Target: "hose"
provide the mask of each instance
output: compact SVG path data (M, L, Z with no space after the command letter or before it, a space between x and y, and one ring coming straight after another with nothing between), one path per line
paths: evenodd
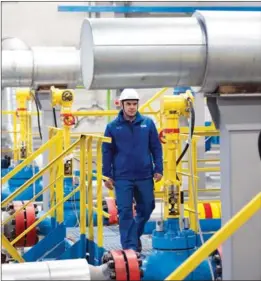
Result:
M191 136L192 137L194 133L195 123L195 113L193 105L191 100L189 99L188 98L189 105L190 103L191 113L191 117L190 126L191 124L189 132ZM178 165L183 158L186 153L188 149L190 144L189 141L187 141L185 146L181 154L177 160L176 162L176 166L178 166Z
M55 107L52 107L53 112L54 124L57 129L58 127L57 122L56 111Z
M261 160L261 130L258 137L258 148L260 160Z
M189 167L191 177L194 174L192 162L192 149L191 144L194 130L195 118L195 113L194 108L192 102L190 102L190 108L191 116L189 124L189 134L188 143L189 152L188 150L189 156ZM198 225L199 234L202 246L205 242L203 236L202 230L201 229L200 222L197 210L196 210L195 214L197 223ZM196 209L197 204L196 199L197 194L196 193L194 180L195 180L193 176L192 179L192 184L193 198L193 202ZM210 259L208 256L208 263L211 275L212 280L214 281L215 279L213 270Z

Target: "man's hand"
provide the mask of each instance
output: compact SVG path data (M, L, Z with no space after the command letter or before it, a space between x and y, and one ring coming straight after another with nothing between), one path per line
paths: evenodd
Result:
M159 182L162 178L162 175L158 173L156 173L155 172L154 177L155 182Z
M104 182L105 185L108 189L113 190L114 183L112 179L109 178L109 179Z

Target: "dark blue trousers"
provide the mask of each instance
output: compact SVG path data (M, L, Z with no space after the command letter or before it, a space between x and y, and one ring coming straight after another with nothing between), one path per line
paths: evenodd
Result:
M137 251L138 243L139 239L143 233L145 224L149 219L151 214L155 207L154 190L154 183L152 178L148 179L142 180L115 180L115 187L116 201L118 209L119 219L119 227L121 240L121 244L123 249L132 249ZM137 216L133 217L133 198L136 203L136 215Z

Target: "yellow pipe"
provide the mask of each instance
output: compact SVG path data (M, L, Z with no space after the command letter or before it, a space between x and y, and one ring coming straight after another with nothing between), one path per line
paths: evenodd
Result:
M86 171L85 165L86 167L86 136L82 135L80 141L80 148L81 152L80 157L80 233L85 235L86 233L86 183L85 185L86 174L85 169Z
M199 177L195 175L193 175L183 172L177 172L177 174L178 174L189 177L190 178L199 179ZM185 171L189 171L187 170L182 170Z
M22 258L22 257L18 252L12 245L4 235L3 234L1 235L2 239L2 243L3 249L4 247L7 251L14 259L15 260L21 263L26 261Z
M197 162L220 162L220 159L197 159ZM184 163L188 163L188 160L183 160L180 162Z
M14 137L13 135L14 139L13 147L14 149L14 161L17 162L19 158L18 144L17 137L17 117L15 113L13 116L13 121Z
M164 88L159 91L151 98L145 103L141 106L140 105L139 111L142 113L146 107L147 107L159 97L163 94L168 90L168 88Z
M88 199L88 204L89 208L88 215L88 227L89 233L88 238L90 241L94 241L94 235L93 216L93 207L92 180L92 143L93 137L91 136L89 136L87 140L87 149L88 153L87 160L87 169L88 185L88 189L87 193Z
M50 167L56 163L66 155L74 149L74 147L78 145L80 141L80 138L79 140L75 142L58 157L57 157L45 167L41 170L25 183L21 186L14 192L5 199L2 203L2 207L4 207L18 195L22 192L30 185L36 180L40 178L45 172L45 171L49 170ZM26 161L25 159L24 163Z
M95 111L73 111L70 113L74 116L115 116L119 114L119 111L117 110L99 110ZM155 115L158 113L154 111L150 111L152 112L146 112L146 115Z
M58 135L57 135L50 140L44 144L37 150L22 162L18 165L11 171L5 176L1 179L2 186L5 183L22 169L27 166L37 157L41 154L58 140L60 136Z
M261 191L245 206L237 213L219 230L208 240L195 252L183 263L173 272L164 280L184 280L195 268L215 250L221 245L255 214L261 207Z
M203 168L199 167L198 170L198 172L219 172L220 171L220 167L205 167Z
M49 189L49 187L53 185L60 177L59 177L53 181L48 185L44 188L31 199L28 201L14 213L7 218L3 223L2 221L2 225L4 225L14 218L20 211L26 208L29 204L33 202L41 195L47 190Z
M1 114L6 115L14 115L18 112L14 111L10 111L2 110L1 111L0 110ZM37 111L35 112L27 112L31 115L38 115ZM39 112L40 115L43 113Z
M79 185L78 187L74 189L71 193L66 196L63 201L59 201L55 206L48 211L36 221L31 225L22 233L14 239L11 243L11 245L13 245L34 228L49 215L58 207L66 201L73 195L77 192L79 191L80 187Z
M102 211L103 213L102 202L102 157L102 142L103 141L99 140L97 142L97 175L98 173L97 182L97 228L98 234L97 243L98 247L102 248L103 246L103 216Z

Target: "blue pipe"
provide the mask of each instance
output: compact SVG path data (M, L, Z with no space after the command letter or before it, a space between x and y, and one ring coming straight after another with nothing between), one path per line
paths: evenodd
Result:
M151 7L137 6L128 7L126 6L90 6L86 5L82 6L66 5L58 5L58 12L92 12L96 13L103 12L128 13L192 13L197 10L206 11L251 11L256 12L261 11L261 6L253 7L249 6L243 7L228 7L224 6L218 7L200 7L202 6L194 7L172 7L150 6Z

